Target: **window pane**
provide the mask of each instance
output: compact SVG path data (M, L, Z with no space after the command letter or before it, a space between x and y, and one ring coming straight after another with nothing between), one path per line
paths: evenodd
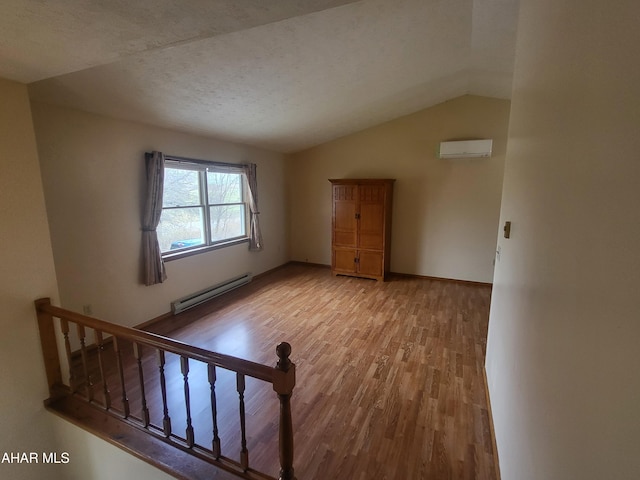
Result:
M245 235L245 228L244 205L225 205L210 207L211 242L213 242Z
M159 244L162 252L200 245L204 245L203 216L203 209L199 207L193 208L181 208L177 209L163 210L160 222L157 229Z
M201 204L200 193L199 172L191 170L186 170L166 167L165 171L163 201L163 207L188 206Z
M242 181L241 174L231 173L224 173L208 171L207 173L208 203L211 204L238 203L242 203Z

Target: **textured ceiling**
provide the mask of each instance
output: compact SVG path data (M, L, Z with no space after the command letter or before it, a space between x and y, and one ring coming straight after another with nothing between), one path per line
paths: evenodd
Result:
M4 0L0 5L0 76L29 83L32 99L264 147L283 152L297 151L469 93L504 98L510 97L514 56L518 0L291 0L157 1Z

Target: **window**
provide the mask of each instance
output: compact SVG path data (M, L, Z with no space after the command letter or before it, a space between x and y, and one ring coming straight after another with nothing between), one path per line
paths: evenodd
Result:
M245 202L244 183L241 167L190 163L167 160L165 166L163 209L157 231L161 252L165 255L223 244L230 241L247 239L247 203Z

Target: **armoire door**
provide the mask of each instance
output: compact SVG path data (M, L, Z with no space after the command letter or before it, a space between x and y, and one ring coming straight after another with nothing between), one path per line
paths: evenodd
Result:
M382 276L384 271L384 259L382 251L372 251L360 250L358 254L357 273L364 275L378 277Z
M359 205L358 248L365 249L382 250L384 245L385 211L385 185L360 185L358 189Z
M357 273L357 252L355 249L335 248L333 252L332 264L333 270L342 273Z
M357 193L358 187L355 185L333 185L333 192L334 199L333 206L333 243L334 247L350 247L355 248L357 245L357 230L358 226L357 219Z

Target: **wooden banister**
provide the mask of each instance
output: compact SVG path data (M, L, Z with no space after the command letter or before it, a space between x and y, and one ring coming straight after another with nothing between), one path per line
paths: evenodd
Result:
M124 326L111 323L51 305L49 299L36 300L36 307L38 314L42 313L52 317L63 318L71 322L104 332L125 340L143 344L181 356L187 356L193 359L208 363L268 382L273 383L275 368L224 354L216 353L156 334Z
M281 468L280 473L279 480L295 480L293 464L294 447L293 442L293 430L290 400L293 388L295 385L295 366L290 360L291 348L290 344L283 342L277 346L276 351L279 360L276 367L280 375L277 375L273 385L274 389L278 395L280 402L279 445L279 456Z
M245 429L245 376L271 383L280 403L279 440L280 480L295 480L293 464L293 430L290 399L295 385L295 365L290 361L291 347L286 341L275 347L279 362L273 367L210 351L156 334L111 323L51 305L50 298L35 300L37 316L51 402L69 395L80 398L97 408L151 434L162 437L164 441L237 475L248 479L259 478L276 480L250 468ZM217 367L236 373L239 398L241 441L240 464L221 455L218 433L215 385ZM207 366L207 381L210 391L213 426L212 449L208 450L195 443L194 427L191 417L189 380L190 360L202 362ZM173 434L167 399L167 384L165 380L165 353L175 354L179 357L186 411L186 439ZM157 377L162 400L162 426L151 424L146 401L145 380L142 367L143 349L149 349L150 355L154 350L157 358ZM140 398L141 418L137 418L129 408L123 364L122 345L130 342ZM109 371L115 371L117 380L122 409L121 414L114 413L106 375L104 334L108 334L116 366ZM69 363L70 388L66 387L62 378L54 318L59 318L64 340L64 352ZM85 331L88 327L94 330L95 345L100 379L98 384L88 366L88 348ZM80 366L72 353L68 323L75 323L80 345ZM94 396L94 385L98 386L103 402Z

